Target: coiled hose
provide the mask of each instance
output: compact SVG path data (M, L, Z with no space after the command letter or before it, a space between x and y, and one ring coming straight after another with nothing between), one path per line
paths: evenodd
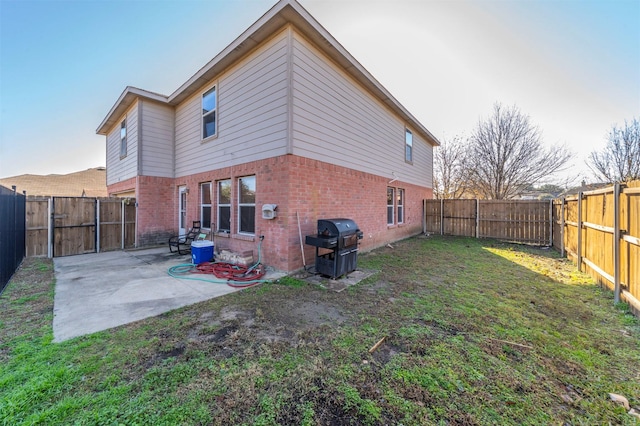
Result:
M261 246L263 237L261 237L258 246L258 261L250 267L246 267L225 262L205 262L197 265L190 263L177 265L169 268L168 274L174 278L196 280L224 284L228 285L235 288L244 288L271 281L261 279L266 273L261 262ZM215 276L217 279L208 278L211 275Z

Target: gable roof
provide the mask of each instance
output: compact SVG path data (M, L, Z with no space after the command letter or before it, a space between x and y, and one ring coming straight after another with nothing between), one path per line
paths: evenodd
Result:
M10 188L15 184L17 193L25 191L27 195L49 196L96 197L104 197L108 196L106 181L106 170L103 166L82 171L63 175L56 174L40 175L26 174L0 179L0 185Z
M137 98L147 99L175 106L201 89L219 74L246 55L255 47L267 39L283 26L290 23L357 81L402 118L427 141L434 146L440 145L439 141L405 108L325 29L295 0L281 0L268 11L244 32L169 96L159 94L128 86L116 102L96 131L99 134L105 135L108 131Z

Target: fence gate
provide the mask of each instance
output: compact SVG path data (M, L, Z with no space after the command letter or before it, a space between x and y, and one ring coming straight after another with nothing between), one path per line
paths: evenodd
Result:
M53 239L53 256L58 257L79 254L92 253L96 252L96 198L69 197L53 197L52 205Z

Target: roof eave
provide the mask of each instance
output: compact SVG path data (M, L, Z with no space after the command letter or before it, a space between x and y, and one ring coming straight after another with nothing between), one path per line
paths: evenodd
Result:
M280 28L290 23L300 32L316 44L327 55L346 70L349 74L407 122L412 129L421 134L431 145L436 146L441 145L436 137L432 134L410 113L311 15L296 0L281 0L268 11L221 52L203 67L168 97L169 104L176 105L199 91L231 65L242 58L258 45L270 37Z
M130 107L136 99L143 98L163 103L168 103L168 97L163 95L130 86L127 86L96 130L96 133L102 135L106 135L116 122Z

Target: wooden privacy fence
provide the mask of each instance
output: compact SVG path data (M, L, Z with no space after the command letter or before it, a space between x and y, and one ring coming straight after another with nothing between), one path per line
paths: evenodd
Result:
M634 181L625 185L619 184L597 190L582 192L575 196L555 200L553 204L554 212L554 246L564 255L565 253L577 263L578 269L588 273L601 283L614 290L614 297L616 304L622 298L630 305L636 314L640 315L640 181Z
M39 256L56 257L129 248L136 247L136 213L135 200L114 198L68 197L39 197L29 196L26 202L26 226L27 256Z
M493 238L522 243L542 245L551 245L552 206L550 201L526 200L488 200L466 199L446 199L441 200L424 200L425 206L424 231L444 235L466 236L480 238Z

